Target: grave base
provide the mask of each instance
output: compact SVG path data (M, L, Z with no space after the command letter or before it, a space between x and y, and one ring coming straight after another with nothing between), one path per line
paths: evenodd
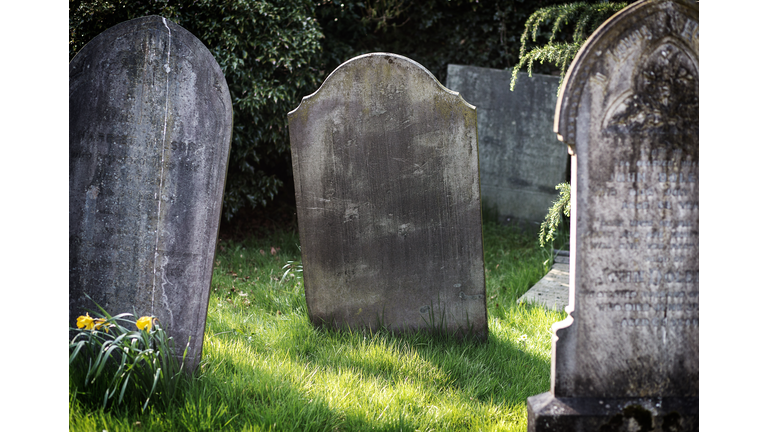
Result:
M527 432L673 432L698 431L698 398L557 398L549 392L527 398L528 424Z

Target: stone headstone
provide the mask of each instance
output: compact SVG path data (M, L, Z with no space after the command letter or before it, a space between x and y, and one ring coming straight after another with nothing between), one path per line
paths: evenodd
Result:
M552 120L555 110L560 77L535 74L530 78L526 72L520 74L514 91L509 92L510 72L504 70L448 64L446 87L459 92L464 99L477 107L479 154L479 168L483 201L487 208L497 209L499 222L516 224L537 230L553 202L558 200L560 194L554 189L556 185L567 181L568 153L552 132Z
M407 58L395 54L377 53L356 57L339 66L313 95L305 97L297 109L288 114L306 297L311 322L343 328L386 328L399 332L423 329L485 338L487 333L475 108L465 102L458 94L443 87L427 69Z
M638 1L612 17L586 42L570 67L558 105L555 129L572 153L571 280L568 319L554 326L551 391L528 399L528 431L697 431L699 383L699 278L698 257L699 239L698 46L698 4L688 1Z
M69 146L70 326L85 310L97 310L86 294L112 314L128 312L156 316L175 340L179 352L190 342L188 368L194 368L200 359L232 129L232 106L225 78L210 52L195 36L164 17L150 16L123 22L103 32L84 47L70 63Z

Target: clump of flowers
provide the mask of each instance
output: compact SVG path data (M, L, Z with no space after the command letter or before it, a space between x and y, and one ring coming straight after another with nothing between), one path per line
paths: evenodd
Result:
M98 330L103 327L108 333L108 327L105 326L105 319L101 318L91 318L87 312L85 316L81 316L77 318L77 328L84 328L87 330Z
M76 328L70 329L74 335L69 345L70 353L69 365L70 375L70 386L79 397L96 402L105 407L109 404L140 403L142 411L147 407L151 399L168 403L175 398L179 385L183 379L183 366L187 354L188 344L180 360L175 354L174 343L154 316L138 316L128 313L111 316L100 308L104 316L92 317L87 312L76 320Z

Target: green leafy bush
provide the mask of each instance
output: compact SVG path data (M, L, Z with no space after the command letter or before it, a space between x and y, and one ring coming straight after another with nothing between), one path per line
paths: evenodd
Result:
M148 15L164 16L188 30L206 45L224 72L232 99L234 115L233 137L223 209L224 217L230 219L240 208L264 206L277 195L279 188L291 177L290 150L286 113L297 107L302 97L315 91L322 77L317 68L319 60L321 32L314 15L314 2L307 0L280 0L260 1L236 0L70 0L70 59L89 41L103 31L121 22Z

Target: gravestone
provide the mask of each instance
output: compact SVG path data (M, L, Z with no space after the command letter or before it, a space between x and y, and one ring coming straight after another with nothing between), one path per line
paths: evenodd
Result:
M499 222L511 222L537 230L553 202L558 200L560 194L554 189L556 185L567 181L568 152L551 131L560 77L535 74L530 78L527 73L520 73L514 91L509 92L510 72L504 70L448 64L446 87L459 92L464 99L477 107L479 155L479 168L483 201L487 208L497 208Z
M70 63L69 146L70 325L87 310L98 311L87 295L111 314L136 311L140 315L154 315L174 339L180 353L190 341L187 369L195 368L200 359L232 129L232 106L225 78L210 52L194 35L165 18L152 16L126 21L107 30L88 43Z
M306 297L311 322L343 328L387 328L398 333L421 329L487 338L487 333L475 108L465 102L458 94L443 87L425 68L409 59L395 54L376 53L355 57L337 68L314 94L304 98L298 108L288 114Z
M615 15L596 31L580 50L568 71L555 120L555 130L572 153L571 277L568 319L554 325L551 392L528 398L528 431L698 431L699 355L698 303L699 299L698 236L699 232L698 57L698 5L690 1L638 1Z

